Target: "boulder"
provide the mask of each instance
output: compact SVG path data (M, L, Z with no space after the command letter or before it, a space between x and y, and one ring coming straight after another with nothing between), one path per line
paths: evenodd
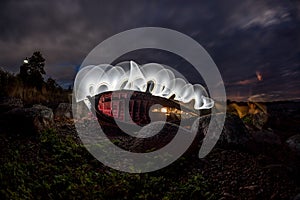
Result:
M56 109L55 108L54 117L56 119L72 119L72 105L69 103L60 103Z
M187 130L179 127L178 125L167 122L162 122L159 121L151 123L150 124L142 128L137 134L137 138L136 138L132 141L132 145L129 149L135 152L146 152L159 149L163 147L169 143L175 136L179 129L185 133L188 134L192 134Z
M300 200L300 193L299 193L292 199L295 200Z
M33 107L29 108L15 108L7 112L6 112L4 116L7 123L7 125L10 129L12 131L21 134L31 135L38 134L50 128L53 128L54 123L53 118L53 114L52 109L49 108L45 106L39 105L34 105Z
M261 112L259 113L253 114L252 117L252 123L254 127L260 130L262 130L265 124L267 123L268 119L268 114L264 113L265 112Z
M300 134L296 134L298 135L295 135L291 137L286 140L286 143L291 151L295 152L296 154L300 156Z
M1 97L0 100L0 112L6 112L10 110L15 108L19 108L23 107L23 103L22 99L11 97Z
M217 147L226 148L242 147L246 147L248 143L252 140L252 136L251 135L248 131L241 119L236 115L227 113L226 116L224 125L220 136L217 143ZM200 133L202 130L205 136L207 134L208 126L210 122L210 116L205 116L201 118L200 119L200 123L199 128ZM214 137L214 135L212 136L206 136L209 137Z
M252 134L254 141L255 142L259 144L268 145L281 145L281 141L279 136L275 134L272 130L262 130L254 132Z
M246 128L242 121L238 116L234 115L227 114L226 117L225 122L220 138L218 142L219 145L225 147L226 146L233 147L244 147L244 145L247 145L252 138L252 137Z
M80 102L72 104L72 115L74 119L79 120L83 120L91 117L91 112L88 108L83 101L80 101Z
M157 122L149 124L139 131L138 135L143 137L148 136L154 135L153 137L145 138L140 138L136 139L133 143L132 148L138 151L143 151L151 149L158 149L164 146L170 142L174 137L179 129L180 129L187 134L196 134L195 139L193 143L190 148L193 150L197 149L201 146L202 140L206 135L210 121L211 117L209 116L204 116L199 118L199 122L195 121L190 130L184 129L175 124L167 123L161 131L161 126L166 122ZM217 147L226 148L245 147L252 141L252 137L250 133L249 133L241 120L237 115L227 114L222 132L217 143ZM206 137L213 137L215 136L208 135ZM197 123L199 123L197 130ZM160 134L154 134L158 132ZM212 138L213 141L216 138Z

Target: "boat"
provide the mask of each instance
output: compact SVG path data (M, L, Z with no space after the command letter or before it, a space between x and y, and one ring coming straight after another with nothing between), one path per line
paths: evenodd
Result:
M152 95L152 94L148 92L144 92L127 90L120 90L118 91L108 91L97 95L93 97L88 97L93 109L100 124L101 125L106 124L116 125L116 121L119 123L129 125L134 123L140 126L144 126L154 121L165 121L176 124L180 124L181 120L186 120L200 116L193 109L175 100Z

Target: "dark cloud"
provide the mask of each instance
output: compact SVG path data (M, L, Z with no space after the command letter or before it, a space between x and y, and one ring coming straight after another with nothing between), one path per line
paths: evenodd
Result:
M53 77L63 84L68 84L72 83L77 68L89 51L102 41L114 34L132 28L147 26L158 26L173 29L188 35L198 41L210 54L216 63L226 84L227 93L230 98L239 98L244 100L251 96L286 98L300 98L299 84L300 76L300 3L296 1L267 0L254 2L250 0L241 1L237 0L221 1L189 1L188 3L180 1L97 1L61 0L49 1L27 0L19 1L0 1L0 66L10 71L17 72L23 58L31 55L33 51L40 50L46 58L46 70L48 75ZM159 53L153 53L143 60L151 60L151 56L158 60L164 57ZM172 63L179 68L187 65L182 59ZM256 78L257 70L261 73L263 80L259 82Z

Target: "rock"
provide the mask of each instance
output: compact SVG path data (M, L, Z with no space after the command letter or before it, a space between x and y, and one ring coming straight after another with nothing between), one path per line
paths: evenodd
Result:
M81 120L85 118L88 118L90 113L92 112L88 109L88 108L83 101L80 101L80 102L72 104L73 108L72 106L72 115L74 119Z
M227 112L226 116L224 126L221 134L217 143L218 148L219 147L226 148L241 147L245 147L252 139L252 137L239 117L233 114L228 114ZM204 132L205 136L206 135L208 127L209 120L207 119L203 119L201 120L202 122L200 128L199 126L200 130L202 128Z
M252 116L252 122L253 126L260 130L262 130L265 124L267 123L268 119L268 115L265 113L262 112L254 114Z
M205 116L201 117L197 120L194 121L192 125L191 130L192 133L196 133L200 140L202 140L207 132L208 127L210 120L210 116Z
M136 152L147 152L147 151L159 149L163 147L169 143L175 136L179 129L185 133L188 134L192 134L187 130L179 127L178 125L166 122L162 122L159 121L151 123L150 124L144 127L138 132L137 137L144 137L142 138L136 138L132 143L132 145L130 149ZM144 138L148 136L152 136L153 137Z
M300 156L300 134L298 134L293 136L289 138L288 138L286 142L290 150L296 153L296 154Z
M6 112L10 110L15 108L19 108L23 107L23 101L21 99L12 97L3 97L1 98L0 99L0 112Z
M268 120L268 114L261 112L259 113L253 114L249 114L243 117L242 120L246 126L246 128L250 131L262 130L265 127Z
M72 105L68 103L60 103L56 109L55 108L54 118L57 119L72 119Z
M255 142L260 144L275 145L281 145L281 141L279 136L274 133L270 130L260 130L262 131L257 131L252 133L253 138Z
M249 142L252 137L251 136L244 125L240 118L235 115L233 115L227 114L226 117L224 126L218 143L222 145L220 146L237 146L241 147Z
M138 135L153 135L161 129L160 133L152 137L144 139L140 138L135 140L132 147L135 149L142 150L146 149L148 150L154 147L158 149L164 146L170 142L176 134L178 129L180 129L187 134L196 133L196 136L194 141L190 148L193 150L197 149L201 146L201 142L207 132L211 117L209 116L204 116L199 118L199 124L197 132L195 130L197 126L195 122L192 126L191 131L177 126L176 124L166 123L166 125L161 131L162 122L156 122L148 125L141 129ZM241 120L237 115L227 114L224 126L221 134L217 144L218 147L227 148L242 147L246 147L253 137L249 133Z
M243 103L229 103L227 106L227 112L233 114L237 115L241 118L246 118L248 122L252 123L250 124L259 129L260 129L264 126L268 119L267 108L264 104L256 102L248 102L247 104Z
M300 200L300 193L296 195L293 199L294 200Z
M53 114L52 109L49 108L45 106L39 105L34 105L33 107L29 108L16 108L11 110L4 114L7 122L8 127L13 131L22 134L31 135L38 134L50 128L53 128L54 123L53 118Z

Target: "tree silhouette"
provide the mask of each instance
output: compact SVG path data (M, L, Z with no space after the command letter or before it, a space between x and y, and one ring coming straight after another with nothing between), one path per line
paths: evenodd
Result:
M44 79L43 76L45 73L44 67L45 65L45 60L42 55L39 51L35 52L34 52L32 56L30 58L26 58L23 63L20 67L20 77L22 80L24 84L24 85L34 87L38 89L39 90L41 90L44 83Z
M54 91L58 89L61 89L61 87L55 80L50 77L50 79L49 77L46 83L46 86L49 91Z

